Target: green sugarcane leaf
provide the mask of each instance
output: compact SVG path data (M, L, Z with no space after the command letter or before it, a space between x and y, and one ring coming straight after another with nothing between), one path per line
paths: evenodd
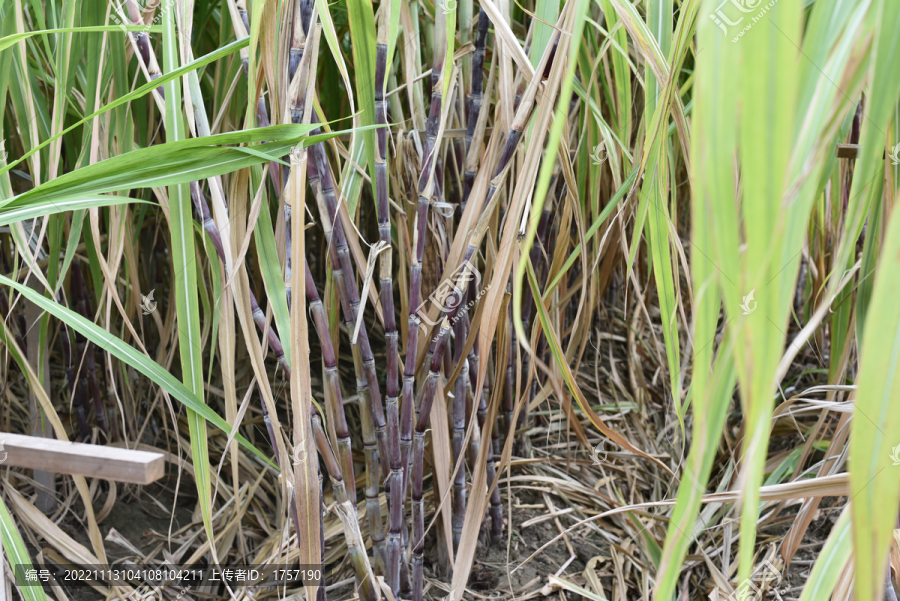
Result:
M868 310L860 352L860 366L850 440L850 476L854 550L856 571L855 585L856 599L877 599L883 596L885 566L888 546L895 524L897 503L900 498L900 467L894 459L900 449L900 305L897 301L900 296L900 211L894 210L884 240Z
M647 0L647 29L654 39L660 50L662 56L667 56L671 47L673 20L673 0ZM662 87L653 72L653 68L648 65L645 69L645 115L652 115L661 99Z
M853 548L852 544L850 510L845 508L831 530L825 544L819 552L809 576L803 588L800 601L829 601L844 567L850 558Z
M105 25L103 26L69 27L32 31L10 35L0 38L0 51L6 50L20 41L39 35L66 33L88 33L121 31L126 32L157 32L161 31L161 26L133 25Z
M538 175L532 208L524 238L521 243L521 255L513 277L513 325L519 340L524 341L528 339L522 323L521 309L523 294L523 282L526 270L526 264L530 263L530 252L535 239L541 213L546 200L551 178L567 115L575 77L576 60L584 26L590 3L586 0L578 0L575 9L575 19L568 47L560 40L559 51L566 50L569 58L560 89L559 96L550 132L547 138L546 156L554 159L543 161Z
M616 120L617 132L620 142L624 141L626 146L630 137L632 127L631 106L631 84L629 64L629 59L626 51L627 47L627 33L624 27L615 28L618 20L615 10L609 0L602 0L602 7L607 26L607 30L611 32L615 50L612 54L612 60L616 94Z
M786 227L795 213L782 209L782 203L795 132L799 78L796 39L800 39L802 10L798 2L781 2L772 7L738 42L741 104L740 141L743 197L741 221L746 242L739 273L725 273L737 286L726 298L726 312L733 320L729 327L736 329L741 343L734 346L744 417L745 437L742 446L742 481L738 581L749 578L752 570L761 484L769 438L774 374L784 345L788 306L781 302L782 294L777 276L783 265L772 257L780 257L787 237L780 227ZM750 311L728 301L737 296L749 299L752 292L756 303ZM750 300L744 300L744 307L750 307Z
M2 539L3 549L11 566L18 572L33 569L33 565L27 552L23 539L19 533L14 521L0 496L0 531L2 531ZM41 585L28 585L17 588L27 601L45 601L47 598Z
M147 356L139 352L120 338L110 333L73 311L21 284L0 274L0 283L16 290L29 300L79 332L94 344L143 374L188 408L196 412L230 436L232 429L226 421L208 407L192 392L176 379L164 368ZM278 469L266 456L240 434L235 434L235 439L244 447L273 468Z
M350 30L358 105L361 111L360 120L363 126L371 126L376 123L375 102L375 54L377 37L371 0L349 0L346 4ZM368 172L372 182L375 182L375 137L373 131L366 129L363 134L367 159Z
M305 137L302 132L311 130L312 126L282 125L236 133L242 141L251 142L260 138L259 133L272 129L272 135L283 139L254 146L253 152L216 144L221 143L236 143L231 134L186 140L157 145L116 156L61 176L31 190L0 203L0 208L23 204L27 201L78 198L83 195L189 183L270 161L274 157L286 156L295 145L305 147L347 132L340 131ZM211 145L202 140L211 140Z
M551 0L537 0L535 4L534 13L537 17L534 23L534 27L532 35L532 40L529 57L532 67L537 67L553 33L560 11L560 2Z
M870 189L874 186L877 164L883 161L885 134L900 91L900 62L896 59L900 51L900 2L877 0L871 12L875 28L872 73L866 102L865 117L861 123L861 133L858 156L855 166L844 222L844 226L835 264L842 266L853 263L850 259L853 254L866 217L869 213L872 196ZM829 294L833 293L841 278L835 277L829 283Z
M213 52L193 61L146 84L126 95L118 98L98 109L54 136L32 148L16 161L0 168L0 174L5 173L49 144L54 140L61 137L97 116L145 95L157 88L187 73L231 54L247 46L250 38L243 38L227 45Z
M197 268L197 258L193 228L192 207L188 182L168 185L169 213L169 229L171 244L180 360L184 385L202 402L204 397L202 363L203 345L200 332ZM187 412L195 480L198 493L198 500L213 559L217 561L212 518L212 499L211 472L208 453L207 424L203 416L189 408ZM165 121L167 139L176 142L186 138L181 102L181 81L176 77L164 83L166 108ZM166 73L177 72L180 63L175 26L175 10L165 10L163 21L163 66Z
M342 193L346 199L349 215L356 215L357 208L364 178L356 166L362 163L365 153L365 141L361 139L354 149L353 160L345 162L342 173Z
M657 601L669 601L673 598L683 562L694 539L684 534L694 530L733 392L736 376L729 339L723 340L715 365L715 341L720 310L721 272L734 273L737 269L739 244L733 213L727 210L735 205L734 158L737 151L737 48L723 37L714 23L703 19L698 26L698 44L708 50L697 57L695 86L697 107L693 121L692 156L693 180L691 254L691 273L694 293L693 306L693 365L690 395L693 400L693 433L691 447L678 488L675 507L671 514L653 598ZM703 8L715 9L711 0Z
M291 366L291 337L285 334L290 333L290 316L287 302L285 281L277 250L274 232L274 226L265 189L263 193L258 221L253 231L259 254L258 260L270 307L273 313L278 331L281 335L281 340L286 360ZM251 190L256 191L262 179L262 174L259 167L254 167L251 172ZM304 269L302 265L292 266L292 269ZM292 294L305 294L305 291L292 291Z
M662 129L664 115L668 115L669 95L663 92L670 82L660 82L654 74L651 66L645 68L645 115L653 115L653 120L647 131L649 151L645 159L645 175L641 193L640 207L631 249L630 266L641 233L642 221L646 217L647 243L651 256L660 309L660 316L670 379L670 388L679 425L684 435L684 417L681 399L680 353L677 317L678 302L675 295L675 280L677 272L673 273L671 257L671 223L668 210L669 194L669 181L667 155L668 135L658 134ZM670 54L672 42L673 9L672 0L649 0L647 14L647 25L663 56Z
M0 209L0 226L8 225L14 223L44 216L56 214L68 211L81 211L90 208L121 205L133 203L146 203L144 201L123 196L101 195L85 195L80 198L51 201L34 201L22 206ZM72 260L69 254L69 245L66 254L68 261L63 265L66 269ZM81 224L79 220L78 229L80 233ZM65 268L62 273L63 278L65 274ZM74 256L74 246L72 252Z
M642 193L647 194L649 202L647 214L647 241L652 260L653 269L660 309L660 319L662 327L670 380L671 392L677 417L683 434L684 430L684 418L681 400L680 354L677 317L678 301L676 297L675 284L677 272L673 273L671 254L671 223L667 209L668 193L668 171L664 151L666 144L662 138L657 138L658 155L648 163Z

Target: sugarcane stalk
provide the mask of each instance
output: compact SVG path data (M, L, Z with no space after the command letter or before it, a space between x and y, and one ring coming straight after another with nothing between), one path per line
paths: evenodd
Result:
M375 601L377 597L374 580L369 563L365 554L365 548L362 542L356 517L356 508L355 504L348 495L342 475L342 469L334 455L318 414L314 408L311 414L311 425L317 449L323 460L331 482L333 491L338 507L338 513L343 525L350 558L358 584L358 591L361 601ZM320 470L320 499L324 498L322 494L321 481L322 476ZM324 558L324 538L322 555Z
M490 542L497 542L502 535L503 526L502 507L499 486L494 486L491 492L489 513L491 520ZM494 457L499 454L499 438L498 427L491 430L491 440L487 449L486 458L486 480L489 486L493 485L497 475ZM488 368L482 389L482 394L479 400L477 411L478 428L476 432L482 432L487 416L487 400L491 395L490 382L491 370ZM470 362L474 361L475 365L470 368L473 373L478 374L478 356L470 354ZM475 444L473 462L477 456L478 448ZM478 346L477 333L473 349Z
M457 467L454 477L451 520L453 545L456 550L460 541L465 512L466 501L465 476L465 455L463 447L465 435L465 427L466 391L468 372L468 363L462 355L467 333L465 325L465 319L459 318L453 324L454 336L455 340L454 349L454 364L463 361L462 370L455 383L451 408L452 446L452 453L453 465L457 465L462 457L463 464Z
M378 451L373 420L370 413L368 398L368 388L364 378L357 377L357 392L359 397L360 417L362 430L366 468L366 485L365 489L367 518L369 533L372 541L375 564L375 574L384 576L387 563L387 550L384 532L379 495L380 482L379 477L380 473ZM362 364L358 348L354 345L352 349L354 363L358 368L358 373L362 372Z
M190 187L192 199L204 229L210 238L223 266L226 264L224 249L219 232L211 215L206 198L198 182L191 182ZM267 327L267 321L252 290L250 290L250 303L253 320L260 332L266 334L269 347L273 350L277 361L285 371L287 377L290 377L290 366L287 362L281 342L273 327Z
M508 346L506 371L504 382L504 403L506 437L515 436L515 426L513 418L515 402L514 389L514 363L513 352L516 347L515 342L515 333L513 328L507 328L507 342ZM512 316L511 307L508 307L507 312L508 323L511 323Z
M127 32L137 50L137 54L142 62L150 81L153 81L162 76L160 68L148 36L146 32L143 31L139 32ZM125 0L125 16L128 21L128 25L143 25L143 21L141 13L135 0ZM164 86L159 86L154 90L158 94L157 103L164 112Z
M550 203L547 203L541 215L538 226L538 243L533 246L530 253L530 259L536 271L541 268L543 261L543 254L540 247L545 244L550 216ZM520 445L524 445L527 430L530 426L531 419L529 406L536 393L537 378L533 378L527 394L527 399L518 417L518 428L524 430ZM527 331L530 331L530 323L534 300L533 295L527 294L523 300L523 308L522 319ZM529 373L531 361L530 356L526 354L524 358L524 373Z
M424 516L423 493L424 437L430 418L431 407L433 402L441 367L445 345L450 331L449 321L445 318L437 336L438 340L427 377L423 385L421 403L415 429L413 456L412 481L413 545L412 574L413 601L422 601L424 589Z
M372 415L368 380L359 343L351 341L351 351L353 358L363 435L364 451L366 462L366 497L367 519L375 557L375 572L384 576L387 562L387 552L383 528L379 497L380 478L381 474L375 420ZM351 332L355 324L353 311L350 305L344 272L336 244L332 243L334 231L318 167L315 160L309 160L307 164L309 182L319 206L320 218L328 243L334 282L337 287L346 328ZM322 144L316 144L311 147L315 158L316 147ZM329 179L331 173L326 169Z
M87 377L87 381L93 401L97 423L106 440L109 441L109 432L104 405L101 400L99 384L96 371L95 350L93 344L85 339L83 346L83 363ZM84 280L81 266L79 262L72 262L72 282L73 292L76 296L76 310L84 319L92 320L92 313L90 301Z
M206 199L198 182L190 183L191 196L196 210L200 217L204 229L211 241L223 266L227 264L220 234L212 218ZM278 362L282 367L287 377L290 378L290 367L285 356L281 342L273 327L267 327L265 316L261 310L253 292L249 291L251 311L254 323L261 332L266 334L268 344L275 354ZM276 438L275 430L260 389L260 406L264 422L276 464L281 465ZM296 506L292 503L293 517L297 528Z
M475 402L476 396L473 389L472 374L477 376L479 368L479 356L476 350L478 345L478 332L475 331L473 344L469 349L467 361L461 367L465 371L466 405L466 428L468 429L470 420L480 412L481 402L476 407ZM474 466L480 445L480 431L476 430L470 438L468 450L468 459ZM467 334L472 330L468 312L462 316ZM471 287L468 292L469 299L474 299L474 292ZM469 300L470 304L474 304L474 300ZM487 380L481 389L484 390ZM480 401L484 401L483 395Z
M403 520L402 525L403 526L401 540L403 559L400 565L400 584L401 588L400 597L400 601L408 601L412 599L412 582L411 578L408 554L408 529L406 520Z
M485 207L470 237L461 262L457 269L458 275L449 300L442 309L451 323L455 322L467 290L474 269L471 262L487 230L488 224L499 199L496 194L511 166L513 156L525 126L531 116L538 87L543 77L548 75L549 67L558 46L559 32L555 29L551 41L553 45L550 51L543 56L532 80L522 96L501 154L485 199ZM433 358L443 354L439 344L435 349ZM423 199L420 195L420 206ZM432 340L437 341L439 336Z
M324 497L324 479L321 469L318 465L316 466L318 483L320 505L318 513L319 515L320 549L320 553L319 557L325 558L324 528L324 516L325 512ZM326 581L324 581L324 572L322 573L323 581L316 591L316 601L326 601ZM369 582L363 570L362 582ZM360 580L358 573L356 578ZM299 534L298 536L298 544L299 542ZM348 554L350 550L348 546ZM316 412L313 410L313 414Z
M61 339L63 350L63 355L68 383L72 390L72 405L74 409L81 439L84 442L90 442L90 429L88 425L82 396L76 381L74 360L68 328L64 328L61 334ZM4 315L8 314L8 303L5 292L2 292L0 304Z
M511 166L511 161L526 124L530 118L537 89L540 78L536 75L528 87L513 121L485 198L485 207L470 237L463 257L458 268L458 284L454 284L447 303L441 309L452 320L456 317L468 288L468 284L473 268L470 262L474 256L487 230L489 221L499 199L496 194ZM550 59L551 54L542 58L542 64ZM420 206L423 199L420 195ZM559 34L554 31L554 36Z
M340 290L341 302L346 322L351 332L356 328L360 299L357 285L353 272L353 265L342 224L337 213L337 204L330 167L325 156L324 149L320 143L311 147L314 151L318 176L331 227L331 237L330 246L333 250L333 266L336 278L339 274L343 281L343 289ZM359 348L363 364L363 368L369 391L369 403L374 424L381 458L391 457L386 434L386 424L376 372L374 358L369 341L365 322L361 321L356 342ZM386 480L389 474L387 465L383 462L382 469L383 475Z
M385 482L389 512L387 546L388 552L387 581L395 598L399 598L400 586L401 542L403 514L403 473L400 447L399 370L399 357L398 338L393 297L391 231L389 200L387 125L387 104L384 97L386 78L390 7L386 6L387 12L381 15L377 34L375 76L375 108L377 124L383 126L376 130L375 165L376 193L376 208L380 241L388 247L379 254L379 279L386 345L386 416L388 455L385 459L390 467L390 474Z
M351 440L344 409L335 353L327 325L327 319L323 304L317 290L308 261L305 262L306 276L305 280L307 304L319 339L325 370L325 384L330 392L330 402L333 409L332 413L340 460L340 471L347 481L353 484L347 492L348 499L355 505L356 499L355 478L353 464Z
M483 103L483 71L487 36L490 20L484 9L480 9L474 45L474 50L471 60L471 91L466 104L467 111L466 116L466 151L469 151L473 137L476 123Z
M400 429L401 441L401 464L404 472L403 479L404 497L409 478L407 474L413 427L413 418L415 411L415 393L414 389L420 318L417 313L421 304L422 263L426 238L428 210L434 186L432 165L435 159L435 143L440 121L442 101L442 71L446 54L446 44L445 17L442 12L437 12L434 29L434 53L431 80L431 100L423 145L423 155L417 186L417 211L414 223L414 252L411 258L410 271L408 328L402 394L402 412ZM414 575L413 580L414 594L417 588Z

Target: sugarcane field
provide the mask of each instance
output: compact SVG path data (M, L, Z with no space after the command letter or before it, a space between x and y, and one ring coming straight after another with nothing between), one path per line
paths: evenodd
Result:
M0 601L897 601L900 594L900 0L0 0Z

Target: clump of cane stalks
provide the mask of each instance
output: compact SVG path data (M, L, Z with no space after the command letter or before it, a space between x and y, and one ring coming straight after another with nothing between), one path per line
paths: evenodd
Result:
M504 576L509 595L564 594L670 599L739 594L766 566L775 568L761 588L775 588L802 549L819 549L801 598L875 599L896 585L897 448L891 434L900 426L897 281L900 62L895 60L900 8L891 0L753 2L580 0L505 3L492 1L152 0L32 2L0 2L0 347L0 431L164 451L172 475L154 490L5 465L0 502L3 548L10 565L111 563L107 541L129 550L128 561L151 565L300 564L327 567L325 582L306 585L306 597L324 601L328 589L369 601L464 597L477 558L497 559L524 542L530 527L550 520L558 530ZM156 496L192 508L189 525L150 535L157 547L146 552L120 532L100 528L126 505ZM513 574L559 543L567 554L538 590L517 590ZM103 598L134 599L140 587L98 581ZM825 496L838 498L829 528L809 529ZM46 599L43 588L15 585L25 599ZM87 535L79 540L57 524L72 519ZM541 508L546 514L523 520L516 510Z

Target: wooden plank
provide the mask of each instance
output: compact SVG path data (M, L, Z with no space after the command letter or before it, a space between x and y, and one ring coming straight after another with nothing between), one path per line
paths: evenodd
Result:
M838 158L849 159L856 159L859 151L859 144L837 144L836 155ZM883 158L887 157L886 153L883 153Z
M836 155L838 158L851 159L856 159L858 154L859 146L858 144L837 144Z
M0 432L0 464L34 469L137 484L149 484L164 475L164 456L160 453L125 449L116 447L78 443Z

